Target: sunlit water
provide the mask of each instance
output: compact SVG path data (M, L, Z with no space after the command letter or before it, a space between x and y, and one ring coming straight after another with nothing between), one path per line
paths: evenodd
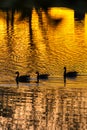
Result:
M71 10L60 10L62 9L52 12L53 10L49 11L50 18L49 19L43 11L42 14L42 21L40 20L34 9L32 16L32 40L33 46L30 41L29 24L27 19L20 21L19 18L20 14L16 13L15 15L14 28L12 28L10 24L8 29L5 21L6 15L5 13L1 13L0 24L0 129L3 130L87 130L87 32L86 30L87 16L85 16L85 20L80 22L75 21L73 15L74 17L74 12ZM15 72L18 71L22 74L31 74L31 83L20 83L18 88L15 82ZM66 86L64 86L63 75L63 67L66 66L68 71L77 71L79 75L76 79L71 80L67 79ZM36 71L38 71L41 73L46 73L50 74L48 81L42 81L38 84L36 84ZM62 19L58 22L57 19Z

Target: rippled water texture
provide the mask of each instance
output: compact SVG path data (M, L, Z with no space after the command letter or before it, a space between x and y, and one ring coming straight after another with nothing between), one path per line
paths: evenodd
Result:
M85 19L81 21L75 21L74 16L74 10L68 10L60 8L55 10L49 10L48 15L46 15L46 12L41 11L38 15L34 9L33 11L31 25L28 18L21 20L21 13L15 11L14 20L14 25L11 25L11 12L9 12L9 20L5 21L8 16L5 12L0 12L0 130L87 130L87 31L86 29L87 17L85 14ZM15 80L15 72L18 71L22 74L31 74L31 83L20 83L18 88L16 85ZM67 79L66 86L64 86L63 75L63 69L65 65L68 71L77 71L79 75L76 79L71 80ZM47 73L51 75L47 81L42 81L38 84L36 84L36 71L38 71L41 73Z
M14 76L15 71L19 71L22 74L29 74L34 73L38 70L41 73L49 73L51 77L62 76L63 74L63 67L66 66L69 72L74 70L77 71L82 74L87 72L87 45L86 38L87 40L86 34L87 36L86 27L86 16L84 21L80 22L78 22L74 21L74 12L71 10L60 9L56 11L58 12L53 13L52 11L49 11L50 17L49 19L44 12L40 13L42 14L42 20L33 9L31 28L32 26L32 45L30 40L29 23L27 19L25 19L21 21L20 18L20 13L15 13L14 27L12 29L10 22L10 21L6 23L6 13L1 13L2 18L1 16L0 23L0 82L9 82L14 81Z
M15 89L9 88L11 89L4 88L0 88L0 128L3 130L7 129L14 130L60 130L72 130L86 130L87 124L87 87L86 89L78 88L71 88L53 87L49 85L50 88L48 88L44 85L46 84L41 84L40 87L31 86L33 87L26 86L22 86L18 89L13 88Z

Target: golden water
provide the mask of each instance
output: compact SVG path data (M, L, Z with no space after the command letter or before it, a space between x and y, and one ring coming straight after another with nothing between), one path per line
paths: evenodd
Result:
M66 66L69 72L70 71L75 70L83 74L83 73L87 73L87 41L86 23L87 19L85 16L85 20L81 22L75 22L74 19L74 12L71 10L59 9L58 11L56 8L57 12L53 10L49 11L50 19L50 21L47 17L43 11L42 13L42 17L43 25L39 22L39 18L34 9L32 16L33 45L33 47L31 47L30 40L29 29L29 25L28 20L18 21L19 15L17 12L15 15L14 30L12 30L10 26L8 30L7 30L6 26L6 22L5 18L1 18L0 21L0 70L1 74L0 76L2 81L5 79L9 81L14 79L14 74L16 70L20 71L21 74L24 73L30 74L38 70L41 73L49 73L52 77L58 76L62 76L63 72L63 67ZM55 19L59 19L59 18L63 19L59 22L55 24ZM8 79L4 77L7 77L8 74ZM59 12L58 14L56 13Z
M32 28L33 36L32 34L33 47L30 43L29 24L27 19L20 21L18 19L21 14L15 13L14 29L13 30L10 25L8 30L6 24L6 19L5 21L6 14L1 12L0 25L0 128L3 130L7 129L12 130L72 130L86 130L87 124L86 126L87 118L87 91L86 93L87 87L87 32L86 30L87 16L85 16L85 20L80 22L74 20L74 14L73 10L59 9L53 9L49 11L50 18L49 19L43 11L42 14L42 20L43 24L39 22L41 21L34 9L33 11L32 18ZM30 74L32 79L33 77L36 81L35 73L37 70L41 73L49 73L50 77L48 81L42 81L38 84L32 82L29 84L20 84L18 89L16 86L15 81L15 72L18 71L22 74ZM63 78L63 67L66 66L68 71L77 71L80 75L74 80L67 80L66 87L64 89ZM61 19L61 21L57 23L57 19Z

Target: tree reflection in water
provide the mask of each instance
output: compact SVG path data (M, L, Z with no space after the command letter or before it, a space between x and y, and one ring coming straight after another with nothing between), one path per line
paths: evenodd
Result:
M19 19L20 20L22 21L23 20L26 18L28 19L29 25L30 44L31 46L34 45L33 37L32 28L32 15L33 9L35 9L37 13L39 21L39 25L44 35L43 35L45 39L46 37L46 28L45 30L43 20L42 16L42 12L45 12L45 16L46 15L49 22L53 20L53 21L55 24L55 25L59 23L61 20L62 19L58 19L56 20L51 18L48 12L49 8L49 2L46 2L45 6L43 1L42 3L41 1L41 4L39 1L35 2L36 1L31 2L30 0L30 3L26 3L29 1L24 2L26 1L20 1L22 2L18 1L14 1L10 3L10 0L9 2L6 6L6 1L4 0L5 1L1 1L1 5L0 7L2 11L6 12L6 20L7 28L7 32L9 32L10 28L10 24L11 26L12 32L14 29L14 20L15 12L21 13L21 15Z

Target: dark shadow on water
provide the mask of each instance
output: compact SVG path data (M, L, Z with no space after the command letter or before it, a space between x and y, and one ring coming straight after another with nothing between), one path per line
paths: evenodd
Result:
M14 20L15 10L14 9L10 10L7 9L6 12L6 19L7 29L7 33L9 29L10 31L10 27L13 31L14 29Z
M8 105L9 100L8 99L8 93L5 95L4 94L4 90L0 90L0 116L8 118L12 118L13 112L13 110L11 106L10 105L9 103ZM5 97L6 95L6 99L4 99L4 95Z

